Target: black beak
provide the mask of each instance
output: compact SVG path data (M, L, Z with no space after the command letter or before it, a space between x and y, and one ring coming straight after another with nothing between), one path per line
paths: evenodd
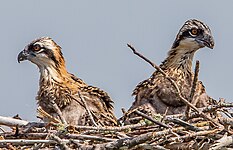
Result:
M17 59L19 64L21 61L27 60L29 54L27 54L29 53L25 51L27 50L25 50L21 51L18 55L18 58Z
M205 35L204 38L200 39L199 40L203 46L205 46L211 49L213 49L214 45L214 40L212 36L210 35Z
M208 35L204 35L204 37L199 37L195 39L200 45L201 47L205 47L205 46L210 48L211 49L215 48L214 47L214 40L212 36L207 34Z

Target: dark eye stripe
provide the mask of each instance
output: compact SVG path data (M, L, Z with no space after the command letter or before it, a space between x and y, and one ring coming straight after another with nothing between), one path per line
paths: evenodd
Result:
M41 49L37 50L34 49L35 45L34 44L30 44L32 45L29 45L28 50L32 51L36 53L42 53L45 49L46 48L42 47L38 44L40 47L40 48ZM36 45L37 45L37 44L36 43Z

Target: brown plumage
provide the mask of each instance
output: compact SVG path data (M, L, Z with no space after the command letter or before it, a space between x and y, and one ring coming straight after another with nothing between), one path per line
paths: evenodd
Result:
M194 19L187 20L179 31L173 44L172 47L168 53L168 57L164 60L160 66L177 84L180 90L183 97L189 100L192 85L194 76L192 69L192 63L194 55L197 50L206 46L212 49L214 47L214 43L212 35L210 30L208 26L202 22ZM130 110L134 109L138 107L148 110L155 113L159 113L163 114L168 107L168 114L173 114L180 113L184 112L185 108L185 104L180 100L176 93L176 91L172 84L159 72L155 71L149 79L143 81L137 85L132 94L135 95L135 100ZM196 91L194 97L195 101L197 102L196 106L199 107L207 106L209 102L210 98L206 93L205 88L200 80L198 81Z
M51 105L51 100L54 100L60 109L64 118L69 124L76 125L93 125L83 103L84 102L80 99L80 95L85 102L88 108L91 112L94 119L97 124L102 125L116 125L116 118L113 113L113 102L106 92L103 91L96 87L90 86L83 81L72 74L68 73L66 69L65 62L63 55L61 51L61 47L54 42L51 38L47 37L43 37L33 41L25 47L23 51L19 53L18 57L18 61L28 60L37 65L40 71L39 90L36 99L40 107L49 114L58 118L57 114Z

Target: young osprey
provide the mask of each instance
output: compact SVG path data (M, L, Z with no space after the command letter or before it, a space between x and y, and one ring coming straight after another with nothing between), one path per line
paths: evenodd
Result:
M96 123L100 125L112 125L116 124L116 118L113 113L113 102L106 92L103 91L96 87L90 86L83 81L72 74L68 73L66 69L65 62L63 55L61 51L61 47L54 42L51 38L47 37L43 37L35 40L26 46L24 50L19 53L18 58L18 62L26 60L30 61L38 66L40 72L39 89L36 99L40 107L49 114L58 118L58 115L52 106L51 101L54 101L60 109L64 118L68 124L77 125L93 125L90 120L90 116L86 110L85 105L87 106L91 113ZM83 103L83 99L84 100L86 104Z
M177 84L180 90L183 97L189 100L192 85L194 76L192 69L192 63L194 55L197 50L206 46L213 49L214 45L214 41L209 27L201 21L194 19L186 21L179 31L173 44L171 48L168 53L168 57L164 60L160 66L162 70L174 80ZM135 100L130 109L131 110L140 106L153 112L163 114L168 107L167 114L171 114L182 113L185 109L185 105L180 99L177 95L174 87L159 71L155 71L150 78L139 83L133 91L133 95L136 95ZM205 88L200 80L198 81L194 98L197 103L196 106L199 107L207 106L210 98L206 93Z

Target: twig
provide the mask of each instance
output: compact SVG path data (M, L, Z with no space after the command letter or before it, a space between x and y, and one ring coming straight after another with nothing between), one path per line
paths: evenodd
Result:
M182 126L187 129L190 130L197 132L198 131L203 131L197 127L186 122L180 119L176 118L166 118L166 120L177 124Z
M4 134L5 130L0 126L1 133L2 131Z
M200 111L192 104L182 96L178 86L175 81L166 74L160 67L156 65L148 59L141 54L136 51L134 47L133 47L129 44L126 45L133 51L134 55L135 54L143 59L150 64L156 69L163 75L164 75L165 78L168 79L175 88L177 92L177 94L179 97L185 104L193 109L204 118L210 121L211 121L211 122L214 126L218 126L218 124L212 120L209 116L205 115L204 113Z
M139 135L135 137L128 138L122 139L117 140L113 142L102 144L102 146L100 147L109 149L113 148L116 149L120 149L122 147L126 148L124 149L129 149L137 145L141 144L145 142L150 142L148 141L152 140L157 137L164 137L164 136L173 132L181 131L185 129L186 128L180 127L177 128L167 129L160 131L155 132L151 132Z
M85 108L88 114L90 119L93 124L93 125L97 127L98 126L94 120L93 116L92 116L91 112L88 107L85 101L81 95L79 91L78 94L78 95L80 99L84 105Z
M190 138L200 136L205 136L210 134L214 134L220 131L222 129L213 129L215 130L202 131L196 132L186 135L178 137L171 138L163 142L168 142L169 143L180 140L184 140Z
M215 144L211 145L210 150L217 150L229 145L233 143L233 136L228 136L225 134L221 139L217 140Z
M28 124L30 122L23 120L15 119L10 117L6 117L0 116L0 123L1 125L12 126L18 126L16 125L20 126L24 126Z
M13 145L33 145L37 143L53 144L57 144L57 141L53 140L33 140L17 139L7 139L5 140L0 140L0 147L6 144L7 143L11 143ZM62 139L62 142L66 143L70 143L70 140L66 139ZM78 142L80 141L78 140L73 140Z
M231 125L229 126L233 127L233 118L219 118L219 122L224 125Z
M190 95L190 99L189 97L191 103L195 106L196 104L196 102L194 102L194 95L195 93L198 80L199 68L200 68L199 65L200 64L198 60L196 61L195 70L194 77L192 86ZM188 105L185 112L186 117L189 118L190 111L190 107Z
M151 117L138 110L135 110L134 112L139 115L151 121L156 124L166 128L171 128L171 127L163 123L158 121Z
M111 142L117 140L115 139L104 137L97 136L91 135L84 135L78 134L80 135L76 134L68 134L64 136L71 139L78 139L91 140L98 141Z
M54 140L59 144L61 149L64 150L69 150L68 146L66 145L64 141L54 134L52 134L51 133L50 138Z
M54 100L49 101L51 102L53 108L58 115L61 120L62 123L66 125L67 123L64 117L63 116L61 111L57 104L56 104Z
M44 118L48 119L51 123L52 120L52 122L57 123L62 123L61 120L58 119L52 116L42 109L43 108L39 106L37 109L38 114L39 116L38 117L43 119Z

